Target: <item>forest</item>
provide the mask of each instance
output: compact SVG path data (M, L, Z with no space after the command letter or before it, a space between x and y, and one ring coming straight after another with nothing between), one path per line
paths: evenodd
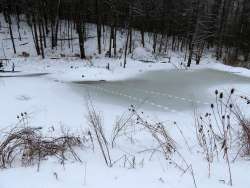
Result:
M141 188L250 188L249 172L250 168L250 0L0 0L0 188Z
M97 53L102 54L102 42L103 32L109 32L109 51L105 52L108 57L115 57L117 53L116 45L117 39L117 31L125 28L126 42L124 53L128 54L132 52L131 45L134 36L132 31L138 31L140 35L141 44L144 48L145 42L145 32L151 33L153 42L152 49L153 53L164 53L168 47L174 51L178 51L185 52L188 68L194 58L197 65L206 50L211 51L217 60L221 60L226 64L248 66L250 53L250 0L42 0L38 1L30 0L1 0L0 5L0 12L2 12L7 23L13 46L14 53L16 53L15 38L12 33L13 23L17 23L17 27L20 28L20 23L24 22L28 24L31 30L37 54L44 57L44 49L49 46L53 49L57 46L60 39L68 42L69 47L74 39L72 35L72 30L76 31L78 35L80 54L80 58L85 58L85 47L84 43L86 39L85 32L85 24L90 23L96 24L96 33ZM62 27L67 29L67 37L62 38L59 33ZM108 31L106 31L104 26L109 26ZM19 32L19 40L23 39Z

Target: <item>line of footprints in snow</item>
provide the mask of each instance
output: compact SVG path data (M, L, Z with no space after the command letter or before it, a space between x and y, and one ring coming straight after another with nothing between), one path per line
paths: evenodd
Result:
M96 89L100 90L104 92L119 96L125 97L131 100L133 100L139 103L145 103L158 108L162 109L166 111L171 111L169 112L175 113L178 111L174 109L170 109L169 107L163 105L157 104L151 101L144 99L143 99L133 96L120 92L109 89L104 88L100 86L90 86ZM208 105L211 103L206 102L202 102L198 100L196 101L189 99L181 97L170 95L172 94L163 93L154 91L144 90L137 89L133 88L136 90L143 92L147 94L157 95L160 96L164 96L170 98L176 99L180 101L184 101L186 102L200 104Z

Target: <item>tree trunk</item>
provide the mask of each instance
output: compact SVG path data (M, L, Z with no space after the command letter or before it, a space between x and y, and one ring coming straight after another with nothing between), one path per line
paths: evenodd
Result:
M157 33L154 33L153 36L153 52L156 53L157 37Z
M141 42L143 47L145 47L145 39L144 32L145 31L141 30Z
M114 37L113 38L114 32L114 28L112 24L110 28L110 32L109 45L109 58L113 57L112 56L112 41Z
M12 43L14 54L16 54L16 50L15 43L13 35L12 26L11 27L12 23L11 18L8 12L8 23L10 35Z
M82 27L83 27L82 21L79 19L78 19L76 24L77 30L79 37L79 41L80 55L81 59L82 59L86 58L85 54L84 43L84 35Z
M38 27L39 27L40 44L41 53L43 60L45 58L43 44L43 38L41 24L40 22Z
M39 56L41 54L39 45L38 34L37 29L36 20L32 21L35 23L33 23L34 31L34 37L37 50L37 55Z
M130 33L128 29L127 34L127 35L125 47L125 55L124 53L125 57L124 55L124 61L123 68L126 68L127 60L127 52L128 48L129 36Z
M192 62L193 52L194 44L192 44L192 40L190 40L189 49L189 55L188 60L187 67L190 67Z
M96 12L96 19L97 35L97 42L98 48L98 52L100 55L102 50L101 47L101 26L100 22L99 7L99 0L95 0L95 4L96 8L95 6Z
M131 55L132 51L132 29L130 26L129 33L129 52Z
M116 42L117 34L117 30L115 26L114 33L113 43L114 53L115 58L117 54L117 47Z

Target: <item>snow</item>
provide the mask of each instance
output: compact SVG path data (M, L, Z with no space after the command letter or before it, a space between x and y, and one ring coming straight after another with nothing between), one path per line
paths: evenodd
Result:
M50 73L47 75L35 77L1 78L0 86L1 88L0 98L3 99L0 104L5 107L0 109L0 113L5 115L1 117L1 126L14 125L17 121L16 116L21 112L28 112L30 117L29 124L35 126L42 126L46 129L52 126L58 127L63 126L69 128L73 131L77 131L88 128L86 120L86 96L81 96L72 89L69 83L73 81L102 80L120 80L135 77L150 70L170 70L175 68L170 64L159 64L150 65L129 60L127 69L121 68L117 62L110 62L111 70L106 70L104 64L110 59L97 59L92 66L86 65L78 60L69 62L65 60L56 61L52 60L35 60L37 61L18 59L17 70L25 70L25 74L34 72L45 73ZM130 169L124 168L119 165L111 168L106 167L102 158L98 150L93 153L89 151L79 151L84 164L67 162L64 168L56 161L51 159L42 163L42 167L38 173L35 167L20 167L1 171L0 182L0 187L21 187L25 188L38 187L68 187L72 186L77 187L118 187L136 187L141 186L146 187L194 187L191 175L187 173L183 175L175 168L159 156L151 161L146 158L144 167L136 167L136 169ZM195 147L192 154L186 151L185 146L181 145L182 139L178 138L177 141L182 152L194 169L198 187L228 187L222 182L227 181L225 168L225 164L221 161L214 164L212 175L210 179L207 176L207 165L200 153L196 154ZM195 146L195 141L193 132L188 127L192 126L193 120L192 112L167 113L166 118L166 112L152 111L145 111L154 119L165 121L167 124L172 121L177 121L185 133L191 145ZM127 111L127 106L120 106L116 104L111 104L107 101L101 102L94 102L98 111L101 111L105 121L105 129L109 136L116 117ZM249 170L249 162L241 160L233 164L233 178L235 187L248 187L249 183L247 176L240 172ZM211 63L205 63L197 67L193 67L193 70L211 68L219 70L229 68L229 72L235 72L244 71L244 76L249 70L237 68L231 68ZM118 159L121 152L114 150L113 153ZM85 165L87 165L86 180L84 180L85 174ZM177 134L173 127L170 129L173 134ZM124 147L126 151L133 150L128 147ZM58 174L58 181L55 177L54 173ZM241 86L246 89L246 84ZM15 179L15 181L10 181L10 179ZM0 73L2 76L6 73Z
M88 88L84 94L74 90L71 84L76 81L125 81L133 78L137 78L144 73L161 70L176 70L177 67L182 69L176 71L195 71L211 69L224 71L250 78L250 70L223 65L209 55L203 59L200 65L192 65L191 69L187 70L180 65L183 60L183 55L173 52L169 54L172 63L158 63L169 60L163 57L156 59L154 64L137 61L153 59L152 53L145 48L136 47L131 58L129 57L126 69L122 68L123 58L111 59L100 55L93 55L96 49L91 38L86 44L88 56L94 56L85 61L74 57L68 57L56 59L50 58L60 56L56 50L44 59L36 56L31 43L21 48L20 54L24 51L28 51L32 57L25 58L12 55L10 43L3 43L7 57L12 60L6 69L10 70L13 62L16 67L17 73L0 73L0 96L1 102L0 115L0 128L16 126L18 121L16 116L22 112L28 112L30 126L43 126L45 133L52 126L59 130L61 126L77 133L90 128L87 121L87 104L89 97L93 100L96 110L101 113L104 119L104 128L108 138L110 138L113 126L117 117L128 112L128 105L122 105L111 100L94 100L95 96L88 96ZM109 187L141 187L145 188L162 187L176 188L181 187L194 188L193 178L189 170L183 174L174 164L170 164L161 154L156 154L151 159L149 154L137 154L141 150L146 149L154 144L146 134L138 135L138 145L133 145L126 139L121 139L115 148L110 150L114 161L125 154L136 156L136 163L135 168L123 167L123 162L119 162L111 168L107 167L97 147L94 152L89 149L78 149L77 151L83 163L74 162L69 160L64 166L58 163L57 159L51 158L42 162L39 173L36 166L24 167L17 166L10 169L1 169L0 174L0 188L44 188L64 188L73 187L77 188L84 187L90 188ZM153 109L142 109L148 118L165 123L170 133L177 143L178 150L192 168L194 172L194 177L198 188L207 188L211 187L222 188L227 187L228 175L224 160L213 162L210 179L208 176L207 163L203 155L199 150L195 136L193 110L167 112L153 106ZM232 164L233 188L248 188L250 184L249 175L250 166L248 161L241 158ZM242 93L249 93L249 84L236 83L225 85L215 85L206 89L211 93L217 88L226 90L230 87L235 87ZM183 132L191 148L189 152L180 133L173 124L175 120ZM179 162L180 158L174 154L173 160ZM200 111L205 112L209 109L208 105ZM64 49L65 54L71 54L70 50ZM102 95L101 91L97 91L95 95ZM110 70L105 69L108 63L110 66ZM178 97L183 95L186 91L182 92ZM14 75L19 77L7 77ZM108 94L111 99L113 95Z
M133 59L146 62L155 62L155 59L153 55L150 51L151 50L142 47L138 47L134 49L132 56Z

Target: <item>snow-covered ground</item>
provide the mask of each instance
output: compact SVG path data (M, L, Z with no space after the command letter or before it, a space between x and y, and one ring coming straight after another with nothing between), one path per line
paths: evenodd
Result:
M119 66L119 60L101 59L94 60L93 66L89 66L79 60L73 61L64 60L34 59L18 59L13 60L16 64L16 69L23 72L19 74L40 73L50 73L46 75L30 77L2 77L0 80L1 115L1 127L14 126L18 120L15 118L20 112L27 112L29 115L29 126L42 126L45 130L52 126L59 128L63 126L68 128L75 132L89 128L86 118L87 112L86 105L87 95L79 94L72 87L70 82L74 81L113 80L120 80L135 77L148 71L161 70L168 70L175 69L175 66L168 64L147 64L129 60L128 66L125 70ZM143 167L140 164L139 158L135 169L123 168L121 164L115 166L111 168L106 167L98 149L94 153L89 150L79 151L83 163L75 163L67 162L64 168L55 160L51 159L42 163L40 171L36 173L36 167L32 167L24 168L20 167L1 171L0 182L0 187L36 187L89 187L139 187L194 187L192 176L188 173L184 174L166 161L160 156L155 157L149 161L149 156L145 155L145 157L139 156L140 159L145 158ZM198 153L194 136L193 119L193 110L183 112L169 113L165 111L145 109L145 113L152 118L165 122L178 144L178 148L182 152L186 159L192 166L194 170L197 183L197 187L226 187L223 181L228 179L224 161L215 162L213 165L211 178L207 178L207 164L202 155ZM129 106L123 106L110 101L93 101L97 110L101 112L104 118L105 131L110 135L116 118L126 112ZM232 164L233 180L234 187L248 187L249 183L247 173L242 173L250 170L248 161L241 160ZM203 69L210 68L227 70L239 74L247 75L248 70L237 68L233 68L218 64L204 62L204 63L192 69ZM172 121L177 121L192 147L192 154L188 151L180 136L173 126ZM123 152L137 153L125 145L124 148L114 149L112 153L113 160L118 159ZM242 84L238 84L239 88L245 92L249 90L248 85ZM106 61L110 62L111 70L105 70ZM143 142L141 150L148 148ZM206 89L214 90L216 86ZM1 75L11 74L11 73L1 73ZM58 175L58 179L55 178L55 173ZM217 86L222 88L226 86Z
M11 70L13 62L17 72L13 78L13 73L0 73L0 96L1 102L0 115L0 127L3 131L7 127L16 126L18 121L17 116L22 112L27 112L29 126L42 126L45 132L53 126L59 131L62 126L78 134L85 130L89 129L87 118L87 102L91 99L97 111L103 116L105 133L109 139L117 117L128 112L129 105L123 105L112 98L114 94L110 93L109 99L100 97L101 100L93 100L96 98L90 95L86 85L86 93L80 93L72 86L72 82L81 81L125 81L129 79L139 78L145 73L162 70L169 71L173 70L186 72L212 69L230 72L229 76L237 75L246 80L250 77L250 71L246 69L227 66L221 64L208 55L202 61L200 66L193 65L188 71L180 64L183 60L182 55L173 52L167 55L171 57L171 63L168 63L168 58L155 59L156 63L143 63L132 58L140 59L146 57L153 58L147 50L136 48L133 57L129 57L126 69L122 68L123 58L111 59L97 55L87 60L82 60L70 57L51 59L51 57L59 57L58 53L50 54L44 59L36 57L31 44L18 50L19 55L24 51L28 51L32 56L27 58L12 55L10 43L1 43L5 49L5 56L11 59L6 69ZM178 151L190 167L185 174L174 164L167 160L160 154L151 155L147 153L140 154L140 151L149 149L154 143L144 134L138 136L138 140L133 144L125 139L121 139L111 151L112 160L115 161L124 155L134 157L135 163L134 168L124 164L122 160L117 162L112 168L106 166L97 145L94 152L90 149L78 149L78 153L83 163L67 161L64 166L58 163L57 159L51 158L42 162L39 173L36 166L24 167L19 166L8 169L1 169L0 174L0 188L45 188L64 188L73 187L77 188L84 187L92 188L107 187L141 187L145 188L162 187L176 188L183 187L192 187L203 188L214 187L219 188L228 187L228 175L226 162L222 159L213 161L210 178L208 175L207 162L200 150L195 135L193 108L182 111L170 111L160 110L158 107L141 109L148 119L163 122L172 137L176 142ZM248 188L250 184L249 176L250 162L239 157L235 162L231 163L233 183L234 188ZM209 85L205 90L211 93L216 89L228 90L234 87L239 94L246 95L250 92L249 84L245 81L239 82ZM91 40L86 43L87 54L91 54L96 49ZM174 155L172 160L184 167L183 160L178 155ZM211 100L199 110L204 113L209 109ZM185 95L185 90L174 96L181 100L181 96ZM174 122L180 127L186 139L181 135ZM102 95L102 91L96 91L93 95ZM125 95L125 100L132 104L134 100L128 100ZM193 86L196 79L205 79L201 77L194 78ZM105 69L109 63L110 70ZM188 140L188 148L185 140ZM246 114L250 112L246 109Z

